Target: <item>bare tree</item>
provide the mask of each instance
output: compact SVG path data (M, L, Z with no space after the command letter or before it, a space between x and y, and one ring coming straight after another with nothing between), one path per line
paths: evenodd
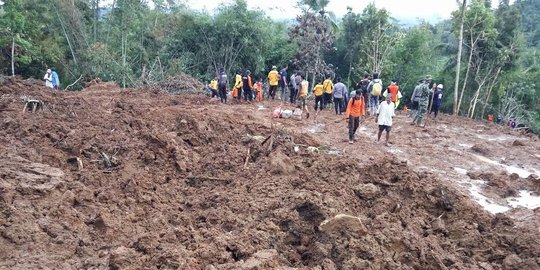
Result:
M458 92L460 76L461 63L461 59L463 43L464 21L464 15L466 7L466 0L463 0L462 4L461 5L461 20L460 24L459 41L458 51L457 56L456 75L454 87L454 97L453 112L455 116L459 113L458 104ZM458 3L459 5L459 1L457 1Z

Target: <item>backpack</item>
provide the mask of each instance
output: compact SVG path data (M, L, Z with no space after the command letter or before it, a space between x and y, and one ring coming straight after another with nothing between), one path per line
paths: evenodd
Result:
M380 96L382 91L382 86L381 82L377 82L373 84L372 88L371 95L376 96Z
M218 83L219 87L226 87L227 83L227 75L225 74L221 74L218 80Z

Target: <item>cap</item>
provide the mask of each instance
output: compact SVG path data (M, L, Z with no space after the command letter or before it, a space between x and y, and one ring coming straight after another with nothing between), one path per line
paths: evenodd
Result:
M277 67L276 66L272 66L272 69L277 69Z
M432 76L430 75L426 75L425 80L432 80Z
M47 69L47 73L51 73L53 71L51 69Z
M438 85L437 86L438 89L443 89L443 84L440 84Z

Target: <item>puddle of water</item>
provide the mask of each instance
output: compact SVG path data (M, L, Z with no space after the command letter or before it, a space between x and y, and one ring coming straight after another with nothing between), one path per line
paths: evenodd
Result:
M518 174L521 178L525 178L529 177L532 173L527 170L524 169L506 165L490 159L483 156L473 154L473 156L474 156L480 160L490 164L505 168L506 171L511 174L514 173Z
M459 146L466 148L470 148L474 146L470 144L468 144L460 143Z
M531 192L526 190L520 190L519 193L519 197L512 198L508 198L507 201L509 205L513 207L517 207L521 206L526 208L533 209L540 207L540 196L537 196L531 195Z
M262 105L258 105L258 109L259 111L262 110L267 110L267 108L266 108Z
M485 183L482 181L478 181L472 182L471 180L471 187L469 187L469 191L471 194L474 200L481 205L484 209L493 214L502 213L507 211L510 210L510 207L505 206L492 202L490 199L483 195L481 193L482 188L480 187Z
M488 135L479 134L475 133L477 137L483 140L492 141L499 141L503 142L506 141L513 140L516 138L506 137L496 137Z
M535 154L536 157L540 158L540 155L539 154Z
M467 174L468 171L465 169L457 167L454 167L454 170L460 174L464 175L468 175Z

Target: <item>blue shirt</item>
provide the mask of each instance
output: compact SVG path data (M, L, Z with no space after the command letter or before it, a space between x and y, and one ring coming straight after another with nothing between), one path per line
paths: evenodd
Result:
M288 77L286 69L285 68L281 70L280 69L279 75L280 73L281 79L279 82L279 85L283 87L284 85L285 87L285 80L287 80L287 76Z
M59 86L59 80L58 75L56 71L52 71L52 85L55 86Z

